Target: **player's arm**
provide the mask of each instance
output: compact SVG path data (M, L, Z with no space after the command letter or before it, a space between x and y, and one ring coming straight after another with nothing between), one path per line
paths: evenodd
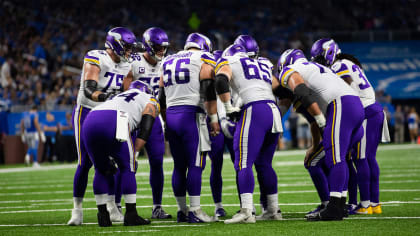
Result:
M318 125L321 129L325 127L326 123L326 120L314 98L314 96L312 96L313 91L309 88L308 88L304 82L303 78L301 76L298 72L292 72L292 73L287 81L287 83L289 87L293 92L298 100L302 103L303 107L313 116Z
M84 95L88 98L94 101L98 102L102 102L112 95L112 93L107 93L99 91L97 87L98 85L100 70L99 66L92 64L88 63L84 63L84 71L85 71L83 80L84 86Z
M128 89L131 83L134 80L132 71L131 71L124 77L123 82L123 91L129 90Z
M282 86L281 85L278 79L278 78L273 75L272 78L272 89L273 93L279 100L279 106L282 116L287 112L291 105L294 98L293 93L292 91Z
M162 119L166 122L166 97L164 87L163 76L161 76L159 82L159 97L158 97L160 105L160 114L162 115Z
M45 143L46 139L45 135L41 128L41 125L39 124L39 120L37 115L34 119L34 125L42 142Z
M211 135L215 136L219 134L220 128L218 121L217 110L217 104L215 88L214 71L214 67L207 63L203 63L201 67L200 74L200 94L204 99L204 103L208 116L210 117Z
M139 129L136 140L135 145L135 150L138 151L142 148L143 148L147 141L150 135L154 122L154 121L158 114L157 108L156 104L148 103L145 108L142 114L142 118L140 124L138 125Z

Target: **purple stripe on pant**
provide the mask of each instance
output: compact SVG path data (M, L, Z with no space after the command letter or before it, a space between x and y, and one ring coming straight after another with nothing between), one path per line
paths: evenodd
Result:
M233 144L235 152L235 168L238 172L238 176L239 190L240 194L245 193L253 193L254 189L254 177L252 167L254 164L258 175L258 181L265 194L273 194L277 193L277 177L272 165L272 161L279 134L280 133L271 133L273 118L272 111L268 103L272 101L259 101L245 105L241 113L241 118L238 123L235 131Z
M345 182L348 181L348 169L346 161L346 155L350 149L352 144L360 140L363 135L362 123L365 115L364 110L359 97L355 96L344 96L335 100L328 105L326 118L327 122L323 135L323 145L326 153L325 162L330 171L328 178L330 188L330 192L342 192L345 188Z
M82 126L86 117L90 111L90 109L79 105L76 105L73 110L72 116L73 126L76 142L78 157L78 163L74 178L73 185L73 197L84 197L88 181L88 177L89 171L92 166L92 163L90 159L83 143L83 138L81 134L83 130Z
M204 111L201 108L194 106L183 105L185 106L172 106L168 108L166 112L167 122L167 137L170 145L170 149L174 162L174 168L172 178L172 185L175 196L185 196L187 191L190 196L199 196L201 191L202 171L204 169L206 161L206 153L201 153L199 150L199 132L196 120L197 113L201 113ZM197 159L198 157L200 165L196 165Z
M120 142L115 139L117 111L113 110L103 110L99 111L93 111L88 114L83 125L83 135L85 147L95 166L95 175L93 184L94 194L103 194L114 190L114 180L113 176L107 176L102 173L109 168L109 157L113 157L117 164L121 175L121 186L123 194L135 194L137 189L135 175L135 170L131 170L130 165L133 165L131 158L134 155L133 150L133 140L126 142Z

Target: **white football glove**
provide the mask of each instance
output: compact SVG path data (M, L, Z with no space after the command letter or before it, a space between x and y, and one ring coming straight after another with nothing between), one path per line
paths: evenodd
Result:
M236 121L240 118L239 117L241 109L238 107L233 107L229 100L228 102L223 103L226 113L226 114L231 120Z
M223 134L228 138L232 139L233 137L236 124L234 122L230 121L225 118L222 118L220 122Z
M43 132L41 132L40 135L40 139L42 143L45 143L46 141L45 133Z

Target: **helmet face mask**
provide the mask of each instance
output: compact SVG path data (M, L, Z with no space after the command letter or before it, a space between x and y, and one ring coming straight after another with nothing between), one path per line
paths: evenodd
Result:
M137 44L135 35L128 29L123 27L117 27L108 31L105 44L105 47L112 50L120 59L121 61L126 62L132 60L132 55L136 48L137 48Z
M259 47L255 39L253 38L249 35L240 35L235 39L234 44L238 44L244 47L248 56L251 58L257 58L259 54Z
M167 35L164 30L161 29L157 27L153 27L148 29L144 32L142 42L148 54L152 57L157 61L161 61L165 55L169 46L169 40Z
M184 46L184 50L187 50L191 48L196 48L206 52L212 52L212 44L210 39L204 35L199 33L191 33L187 38Z

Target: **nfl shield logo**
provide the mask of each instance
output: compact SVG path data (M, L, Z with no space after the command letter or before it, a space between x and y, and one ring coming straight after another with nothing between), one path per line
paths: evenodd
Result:
M145 67L139 67L139 73L143 73L141 74L145 73Z

